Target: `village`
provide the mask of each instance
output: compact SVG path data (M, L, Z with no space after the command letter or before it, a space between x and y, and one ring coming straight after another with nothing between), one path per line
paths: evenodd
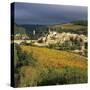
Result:
M82 55L86 55L87 49L87 41L88 41L86 36L82 34L78 35L80 34L74 34L69 32L67 33L65 32L59 33L55 31L51 31L49 27L48 33L42 36L41 36L36 40L30 40L30 39L26 34L24 35L19 34L21 33L16 34L14 38L15 38L14 41L14 42L18 44L22 44L24 42L28 44L34 43L33 44L33 45L43 47L47 47L45 46L49 47L52 46L55 48L53 49L68 50L72 52L77 53L78 53ZM37 35L36 34L34 29L33 32L33 36Z

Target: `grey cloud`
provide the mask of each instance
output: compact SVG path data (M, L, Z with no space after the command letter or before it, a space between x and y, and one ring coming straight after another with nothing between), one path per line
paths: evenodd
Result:
M83 19L87 19L87 7L75 6L70 6L58 5L54 5L40 4L24 3L15 3L15 22L19 24L50 24L59 23L66 22L74 20Z

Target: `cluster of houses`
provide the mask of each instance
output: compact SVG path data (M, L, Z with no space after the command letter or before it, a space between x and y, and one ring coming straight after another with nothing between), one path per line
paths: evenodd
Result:
M80 43L82 45L87 42L87 37L85 35L81 34L81 35L69 33L64 33L66 32L59 33L54 31L50 31L49 29L49 33L45 36L40 37L38 40L39 43L41 40L41 43L45 43L52 44L58 43L58 42L62 44L63 43L67 41L68 43L69 41L71 46L72 44L70 43L75 42Z
M65 43L67 48L67 46L70 47L76 45L77 45L81 48L80 49L76 49L73 51L77 53L82 52L82 53L86 50L87 46L87 41L88 43L87 38L85 35L82 34L78 35L80 34L75 34L68 32L70 33L64 33L66 32L59 33L55 31L50 31L49 29L49 33L45 36L40 37L37 41L38 43L35 44L40 45L46 45L55 44L59 43L61 45L65 45Z
M25 34L23 34L17 33L14 37L15 40L29 40L30 38Z
M66 46L70 47L74 45L75 45L75 44L80 46L80 50L77 50L77 49L73 52L82 52L86 49L87 45L87 41L88 43L87 38L85 35L82 34L78 35L80 34L75 34L68 32L70 33L64 33L66 32L59 33L55 31L51 31L49 28L49 32L44 36L39 37L38 40L35 40L34 44L38 46L47 46L51 44L55 44L59 43L60 45L65 44L66 44ZM19 34L16 34L14 39L17 40L18 40L18 39L23 41L26 40L30 40L30 39L26 34L22 34L22 35L18 33ZM35 36L35 32L34 30L34 34Z

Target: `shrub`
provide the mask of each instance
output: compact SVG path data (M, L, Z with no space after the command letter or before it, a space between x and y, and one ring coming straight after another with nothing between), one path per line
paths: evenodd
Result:
M25 86L40 86L53 85L57 85L70 84L85 83L87 83L87 70L83 70L82 72L82 69L76 68L72 67L74 68L69 67L59 68L52 68L48 67L50 68L39 67L35 68L29 67L23 67L21 73L21 80L20 87Z
M19 45L15 45L14 50L14 71L15 69L14 73L15 85L14 87L18 87L21 80L21 75L20 77L21 68L24 66L28 66L26 65L30 66L28 65L32 66L35 66L36 62L36 58L35 60L32 56L32 53L28 53L24 51L22 51Z
M83 83L87 83L87 62L85 58L81 56L71 53L65 51L61 51L50 49L37 47L29 46L21 46L22 51L26 51L25 53L29 54L31 53L32 60L33 59L36 58L38 63L37 65L35 61L35 66L33 66L33 64L28 65L24 65L19 69L20 81L18 85L18 87L31 86L41 86L48 85L65 84L72 84ZM26 56L22 57L25 59ZM34 55L34 58L33 57Z

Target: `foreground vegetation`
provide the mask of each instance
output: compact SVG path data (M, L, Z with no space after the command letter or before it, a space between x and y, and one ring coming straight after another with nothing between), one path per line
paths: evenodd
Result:
M49 85L72 84L83 83L87 83L87 59L85 57L75 54L69 52L56 50L45 48L37 47L33 46L21 45L15 45L14 51L15 57L14 62L15 60L15 87L19 87L34 86L40 86Z

